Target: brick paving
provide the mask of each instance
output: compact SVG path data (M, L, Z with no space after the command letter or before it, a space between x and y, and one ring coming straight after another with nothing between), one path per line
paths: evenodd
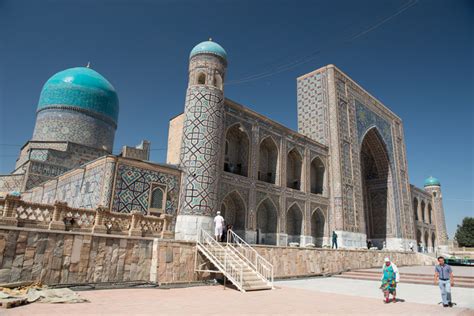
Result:
M74 304L45 304L37 303L8 310L0 311L0 315L23 315L27 316L36 315L130 315L261 315L313 315L317 314L344 315L433 315L443 313L443 315L474 315L474 311L463 308L445 308L435 305L403 302L384 304L380 298L358 297L340 294L322 292L299 288L294 288L278 285L276 290L241 293L235 290L229 289L223 290L223 286L212 286L185 288L167 290L161 289L126 289L90 291L80 292L81 296L90 300L90 303Z

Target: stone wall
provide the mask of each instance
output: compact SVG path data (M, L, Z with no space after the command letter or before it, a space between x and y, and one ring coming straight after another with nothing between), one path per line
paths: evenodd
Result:
M376 251L374 250L354 250L342 249L338 250L315 248L307 248L267 246L255 246L255 249L274 266L274 278L281 278L297 277L326 274L337 274L344 271L367 268L382 267L385 257L389 257L398 266L421 265L428 265L434 263L435 259L415 252Z
M187 242L178 242L149 238L107 235L76 232L53 232L45 230L22 228L0 228L0 283L27 281L40 281L45 284L68 284L136 281L165 283L187 283L205 279L210 277L210 273L194 273L195 253L195 244ZM200 265L205 263L203 259L199 254L198 261ZM200 269L209 269L209 265L203 264Z
M80 233L39 231L31 229L0 229L0 283L24 281L40 281L46 284L66 284L133 281L148 281L150 276L150 269L152 254L153 239L99 235L95 235Z
M186 283L200 281L211 278L214 278L214 275L207 272L194 273L195 265L195 242L170 241L160 241L154 245L155 249L153 250L158 254L156 257L156 266L152 263L152 270L150 274L152 279L161 284L167 284ZM200 270L207 270L214 269L200 253L198 256L198 265ZM156 278L152 277L156 271Z
M187 242L138 237L118 236L77 232L54 232L43 230L24 228L12 228L0 227L0 283L27 281L40 281L46 284L68 284L135 281L148 282L156 282L160 284L197 282L216 277L212 272L203 272L195 273L195 243ZM411 252L393 252L358 250L341 250L298 248L267 246L256 246L257 251L274 265L274 278L296 277L338 273L350 269L382 267L384 257L389 256L398 266L411 265L433 264L434 258ZM199 254L197 264L200 270L210 270L214 268Z

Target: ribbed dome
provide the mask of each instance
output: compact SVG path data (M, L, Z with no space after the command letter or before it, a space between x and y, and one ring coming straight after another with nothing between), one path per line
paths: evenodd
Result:
M99 73L87 67L76 67L59 72L54 75L44 84L40 97L38 107L38 111L48 108L66 107L79 108L88 111L94 112L108 117L117 123L119 110L119 104L117 94L113 86Z
M190 54L190 58L194 56L194 55L207 53L208 54L213 54L221 57L226 60L227 58L227 54L223 47L218 44L217 43L210 40L209 41L205 41L198 44L193 48Z
M440 182L437 178L430 176L429 178L425 179L424 184L425 188L427 186L440 186Z

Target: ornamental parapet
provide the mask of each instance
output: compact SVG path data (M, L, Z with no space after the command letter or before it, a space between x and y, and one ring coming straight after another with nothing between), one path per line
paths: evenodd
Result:
M159 216L145 215L138 211L134 211L130 214L111 212L107 207L99 206L95 209L77 208L69 207L66 202L57 201L53 204L45 204L29 202L22 200L20 196L12 195L8 195L4 198L0 198L0 225L4 226L23 227L46 229L54 231L70 231L89 232L93 234L103 234L137 236L142 237L173 238L174 234L170 229L172 220L172 216L167 214L162 214Z

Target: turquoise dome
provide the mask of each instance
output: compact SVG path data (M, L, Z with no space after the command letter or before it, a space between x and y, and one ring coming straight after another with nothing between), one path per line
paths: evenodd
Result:
M425 179L424 184L425 188L427 186L440 186L440 182L437 178L430 176L429 178Z
M190 54L190 58L194 56L194 55L206 53L209 54L213 54L222 57L225 61L227 58L227 54L223 47L218 44L217 43L210 40L209 41L205 41L198 44L193 48Z
M63 107L69 107L78 108L108 117L117 123L119 110L119 103L116 91L109 81L96 71L87 67L77 67L61 71L52 76L44 85L42 89L37 111L48 108Z

